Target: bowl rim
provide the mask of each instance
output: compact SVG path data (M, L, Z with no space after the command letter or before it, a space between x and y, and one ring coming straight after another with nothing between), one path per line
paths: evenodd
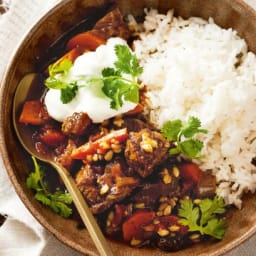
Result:
M17 185L19 183L17 178L8 160L8 154L7 145L8 143L3 136L0 136L0 155L2 159L5 169L13 187L18 196L34 218L47 230L52 234L60 241L70 247L79 252L84 253L85 251L83 247L78 245L76 242L66 239L65 235L52 225L47 223L44 218L28 199L26 194L22 187ZM21 37L12 51L8 62L5 67L2 77L0 81L0 109L2 109L4 100L4 85L11 72L11 68L17 66L15 61L18 55L18 50L26 43L28 39L30 34L34 33L37 27L41 25L48 17L52 15L61 8L62 8L71 0L64 0L62 1L58 1L57 4L52 7L47 11L43 13L41 17L34 23L29 26ZM255 226L251 227L241 236L222 246L217 252L213 252L211 256L215 256L222 255L228 252L242 244L251 237L256 234L256 223ZM243 8L247 10L250 14L256 17L256 9L255 9L243 0L226 0L229 2L236 5L238 9L239 8ZM0 134L4 134L4 128L2 120L3 119L1 111L0 116ZM209 256L203 253L198 256Z

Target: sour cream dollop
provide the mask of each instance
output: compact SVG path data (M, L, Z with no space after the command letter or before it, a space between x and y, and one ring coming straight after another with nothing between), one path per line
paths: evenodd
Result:
M52 89L48 90L45 97L45 102L49 115L54 119L62 123L67 117L72 115L75 112L86 112L95 124L115 116L126 112L135 108L136 104L129 101L125 101L122 107L117 110L111 109L110 104L111 100L102 91L103 83L99 82L91 86L79 88L75 98L70 102L64 105L60 99L60 90ZM97 78L101 77L101 71L107 67L114 67L114 63L117 59L114 48L117 44L127 45L126 41L120 38L116 37L114 38L110 38L105 45L100 46L93 52L87 52L77 58L70 70L69 79L78 81L78 85L82 83L81 77L91 77Z

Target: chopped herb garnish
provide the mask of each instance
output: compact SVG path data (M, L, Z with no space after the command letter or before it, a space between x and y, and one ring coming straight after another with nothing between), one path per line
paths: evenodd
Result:
M78 88L77 83L75 82L68 82L67 78L69 73L69 71L73 64L72 63L69 59L65 59L58 65L50 65L49 68L49 77L46 79L45 84L48 88L61 90L61 97L60 95L61 100L64 104L69 103L76 95Z
M61 89L61 101L65 104L71 101L69 100L72 99L76 96L78 89L77 83L75 82L71 83L68 84L65 89Z
M195 138L196 133L207 133L207 130L201 128L201 123L199 119L195 117L189 117L187 124L183 124L181 120L177 119L176 120L168 121L164 124L161 130L162 134L166 137L166 139L174 143L175 147L171 148L169 152L171 156L172 155L182 153L190 158L197 158L201 157L201 151L203 147L203 142Z
M50 65L49 70L49 78L53 78L56 74L61 74L63 76L67 76L69 71L73 64L72 63L69 59L65 59L62 61L57 65L56 64Z
M115 68L106 68L102 70L103 81L104 85L102 89L105 94L111 99L111 108L115 109L119 109L123 104L124 100L136 103L138 103L139 99L139 85L136 81L136 77L140 75L143 70L139 63L139 62L135 54L132 54L130 50L127 46L123 45L115 45L115 52L118 60L114 64ZM132 79L128 79L123 76L125 74L131 75Z
M69 193L61 191L62 190L57 190L53 193L50 193L44 180L43 179L43 172L42 168L37 162L36 158L33 155L32 158L34 165L34 172L31 172L26 181L26 184L29 189L31 189L35 190L35 199L52 209L53 211L61 216L66 218L70 216L72 214L72 210L68 205L72 204L72 199Z
M139 85L137 82L137 77L141 74L143 70L135 54L132 54L128 46L124 45L115 45L115 53L117 57L117 60L114 64L114 68L110 67L104 68L101 73L102 77L97 78L89 78L83 77L84 80L82 85L78 85L77 81L68 81L68 77L69 71L72 66L72 62L67 59L63 60L59 65L51 65L49 68L49 77L47 78L45 83L48 88L57 89L61 90L61 100L64 104L68 103L75 97L78 90L80 86L87 86L92 85L92 87L94 83L102 82L103 84L102 90L105 95L111 99L110 106L113 109L119 109L123 104L124 100L129 101L134 103L138 103L139 99ZM128 75L132 77L128 79Z
M213 199L206 198L201 200L197 206L190 199L182 201L181 205L178 211L178 214L181 218L179 222L183 225L188 226L190 232L195 232L199 231L203 235L208 235L213 237L217 239L222 239L225 233L225 223L223 219L218 216L225 213L225 204L223 198L215 196Z
M116 45L115 48L115 52L118 59L115 63L115 65L116 69L122 73L129 74L134 78L135 78L141 74L143 70L143 69L139 64L139 62L135 54L132 54L130 50L127 46L123 45Z

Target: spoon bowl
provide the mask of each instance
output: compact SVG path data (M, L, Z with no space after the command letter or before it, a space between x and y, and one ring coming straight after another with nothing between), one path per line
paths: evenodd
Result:
M36 150L34 146L32 141L31 134L22 131L18 122L18 117L17 115L19 106L25 101L33 83L33 82L37 75L36 73L29 73L22 79L18 85L14 96L13 105L13 125L17 136L21 144L26 151L31 155L42 161L51 165L58 173L66 187L72 198L73 202L95 245L100 255L105 256L112 256L113 254L93 215L90 210L82 195L77 187L73 178L67 170L56 161L48 155L44 155Z

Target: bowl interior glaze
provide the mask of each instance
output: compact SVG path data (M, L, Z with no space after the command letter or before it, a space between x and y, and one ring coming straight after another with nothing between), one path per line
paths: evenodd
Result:
M100 17L114 1L94 0L64 0L43 17L25 36L19 45L9 64L1 85L0 111L1 153L9 176L19 196L26 206L42 225L63 242L69 246L87 255L98 255L96 250L86 230L78 230L75 221L63 219L35 201L32 192L26 188L25 180L31 167L30 157L24 152L15 135L12 124L12 101L17 84L25 74L39 71L49 54L56 54L53 47L49 53L48 48L75 25L82 22L83 27L89 29L96 17ZM160 12L165 12L171 8L175 8L175 14L186 18L190 16L198 16L207 19L212 16L216 23L225 28L232 28L237 30L238 34L246 40L250 50L256 53L256 12L240 0L171 0L167 1L163 0L156 1L150 0L116 0L123 14L131 13L136 16L141 16L145 7L158 8ZM249 194L244 197L243 209L231 211L228 216L228 226L226 235L222 241L218 242L207 241L181 251L171 254L177 256L214 256L223 254L242 242L256 232L256 203L255 196ZM166 255L170 255L161 251L149 249L136 249L110 240L114 255Z

